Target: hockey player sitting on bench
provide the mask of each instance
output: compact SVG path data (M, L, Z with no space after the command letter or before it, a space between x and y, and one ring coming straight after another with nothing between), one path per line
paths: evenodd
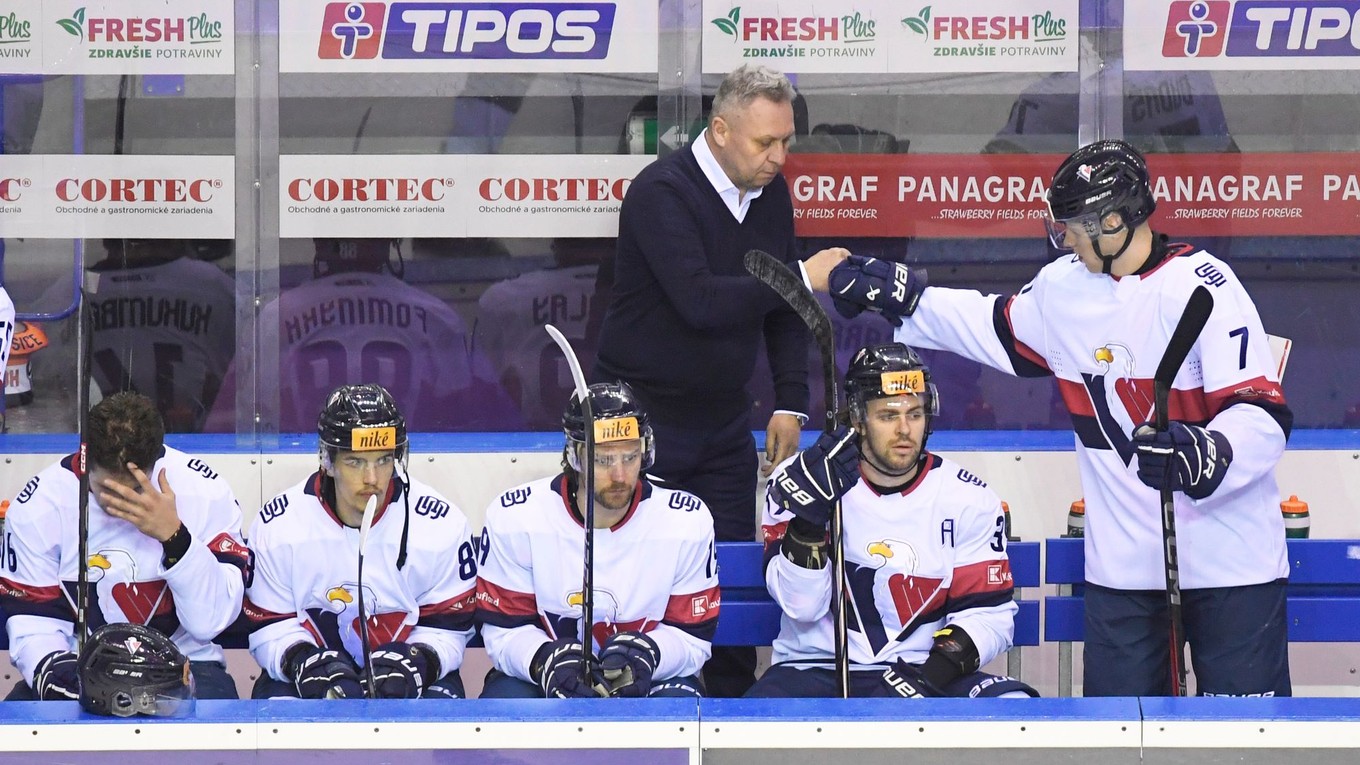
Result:
M852 359L845 384L853 428L843 426L780 466L769 483L764 521L767 587L783 611L780 632L773 645L773 664L747 695L753 697L832 697L840 695L835 667L834 612L828 524L836 502L842 503L845 567L849 673L849 697L1038 696L1035 690L1016 680L977 671L1011 646L1016 610L1005 542L1003 513L999 499L982 481L958 465L926 450L932 419L938 412L938 395L928 369L913 350L899 343L865 347Z

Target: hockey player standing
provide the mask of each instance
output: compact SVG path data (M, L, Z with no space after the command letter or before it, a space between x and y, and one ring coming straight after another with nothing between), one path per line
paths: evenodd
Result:
M782 610L781 630L773 645L773 663L747 696L833 697L840 692L834 666L834 628L828 524L834 503L843 504L851 697L1034 696L1036 691L1015 680L979 672L979 667L1008 650L1013 640L1015 606L1000 501L984 482L956 464L925 449L940 405L929 371L914 351L899 342L862 348L851 361L845 384L852 428L841 427L779 467L769 484L764 522L767 588Z
M653 435L648 416L625 383L598 383L589 388L596 444L594 455L594 602L591 659L584 667L581 634L585 495L581 478L586 432L580 401L574 394L563 419L567 438L562 473L511 489L492 502L486 512L487 557L478 586L478 613L487 650L493 664L480 698L700 696L698 672L709 657L720 606L712 516L695 495L656 484L643 475L654 459Z
M238 698L235 685L225 668L223 650L212 642L240 614L243 592L250 579L250 556L240 540L241 511L226 481L202 460L164 445L164 424L150 398L125 391L105 398L89 411L87 436L90 492L88 546L88 627L93 630L107 623L128 622L144 625L168 635L190 660L198 698ZM23 487L8 513L5 534L8 550L0 586L0 604L8 615L10 656L23 677L7 698L19 700L74 700L78 698L74 625L80 549L76 454L47 467Z
M465 690L458 671L472 633L477 557L465 515L444 497L406 475L407 435L405 420L389 393L379 385L345 385L330 393L318 420L320 469L264 505L248 532L258 567L243 610L251 623L250 652L263 670L252 697L362 698L365 690L360 677L366 653L371 656L376 698L462 698ZM359 612L358 569L359 529L368 498L377 497L377 508L365 551L363 613ZM368 652L361 646L359 618L367 618Z
M1169 695L1172 684L1159 496L1166 475L1173 490L1185 630L1200 695L1290 695L1285 614L1286 556L1278 492L1273 473L1293 425L1259 315L1249 295L1228 265L1204 250L1158 236L1147 222L1155 207L1144 157L1125 141L1102 140L1077 150L1058 167L1048 193L1053 244L1076 252L1051 263L1015 295L1001 298L967 290L925 287L909 268L853 258L831 275L831 293L847 313L869 306L891 317L911 316L897 331L896 340L955 352L1018 376L1055 375L1073 424L1086 507L1085 696ZM1152 378L1193 289L1205 284L1215 299L1212 314L1172 386L1166 432L1133 433L1154 417Z

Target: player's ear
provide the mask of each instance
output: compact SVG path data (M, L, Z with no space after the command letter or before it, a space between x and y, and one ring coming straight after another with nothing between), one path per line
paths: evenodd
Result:
M319 456L320 466L323 472L328 476L334 478L335 474L334 470L333 461L329 450L323 447L319 451Z

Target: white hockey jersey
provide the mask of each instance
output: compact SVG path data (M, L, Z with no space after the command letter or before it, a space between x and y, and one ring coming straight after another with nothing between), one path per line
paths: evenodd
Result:
M608 636L621 631L642 631L656 642L661 657L653 678L657 681L695 674L709 658L720 607L712 518L707 507L691 493L657 486L643 477L627 515L613 527L594 530L594 604L592 632L596 650ZM584 526L569 509L565 477L561 474L512 488L490 503L485 516L489 552L478 583L477 607L486 649L496 669L530 683L529 666L536 651L548 640L581 636Z
M267 502L249 529L249 541L256 558L256 574L247 594L244 611L251 628L249 648L257 663L274 679L287 681L281 665L286 651L300 641L346 652L362 667L367 653L360 649L358 614L358 529L345 526L321 497L321 476L319 472ZM392 641L424 644L435 651L444 675L459 668L472 631L478 554L485 555L483 544L470 536L468 523L462 511L430 487L414 480L410 486L406 560L400 571L396 566L406 521L407 495L405 482L395 475L386 497L381 500L365 546L364 597L370 649Z
M927 287L917 311L897 331L895 338L910 345L949 350L1022 377L1055 374L1076 434L1076 451L1086 506L1085 561L1087 582L1118 589L1165 589L1159 493L1140 482L1130 433L1153 418L1153 375L1193 289L1206 284L1215 299L1212 315L1172 384L1168 418L1203 425L1226 436L1235 457L1215 494L1198 501L1177 492L1174 496L1181 586L1188 589L1258 584L1287 576L1283 524L1273 471L1285 447L1286 429L1291 421L1262 324L1250 298L1230 267L1205 251L1174 243L1164 261L1144 275L1119 278L1091 273L1072 255L1044 266L1034 280L1009 299L968 290Z
M130 622L148 625L168 635L192 661L222 661L223 651L211 641L237 618L250 572L250 555L240 540L241 512L227 482L201 460L167 446L149 474L153 483L163 469L174 493L179 517L193 538L187 554L169 569L162 568L162 543L144 534L127 521L110 517L100 508L94 491L89 499L89 629L113 622ZM74 650L75 603L79 560L78 478L72 468L74 457L69 456L41 471L23 487L9 510L5 530L4 571L0 578L0 603L7 614L11 658L30 684L38 661L55 650Z
M14 304L4 288L0 285L0 374L5 372L11 350L11 346L16 329L16 313ZM4 410L4 403L0 400L0 416ZM0 399L4 395L0 391Z
M947 624L960 625L976 643L983 665L1011 647L1014 629L1013 581L1005 548L1004 518L999 499L981 480L953 462L927 452L922 468L908 486L896 494L882 495L862 479L842 498L849 661L854 665L882 668L900 658L911 664L923 662L932 648L934 632ZM812 571L792 563L779 552L791 515L767 494L763 528L766 551L765 579L769 591L782 610L780 633L773 644L773 660L829 668L834 654L834 623L831 609L832 566Z
M493 285L484 292L478 302L478 316L473 335L473 348L486 354L507 391L523 413L526 427L532 430L556 430L560 428L562 412L574 389L574 383L568 366L560 350L543 327L551 323L570 340L583 369L592 369L594 356L586 342L598 267L593 264L535 271Z

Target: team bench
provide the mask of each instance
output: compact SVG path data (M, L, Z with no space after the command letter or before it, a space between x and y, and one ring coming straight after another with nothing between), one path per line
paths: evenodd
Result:
M1360 540L1312 539L1287 539L1289 578L1287 590L1287 611L1289 639L1294 642L1360 642ZM1044 640L1062 645L1084 641L1084 540L1079 538L1053 538L1046 541L1045 583L1059 586L1059 595L1045 597ZM1070 675L1070 651L1060 651L1060 695L1070 695Z
M780 611L766 590L763 573L763 546L756 542L719 542L716 551L722 595L722 609L714 643L720 645L769 646L778 634L780 622ZM1039 583L1039 543L1012 543L1009 548L1011 567L1016 588L1037 587ZM1020 610L1016 618L1015 641L1016 646L1035 646L1039 644L1039 608L1036 600L1018 600ZM247 647L246 633L230 629L215 641L226 648L243 649ZM1010 671L1013 675L1019 672L1019 651L1012 651ZM0 651L8 647L7 634L0 630ZM480 637L476 637L473 645L480 645Z

